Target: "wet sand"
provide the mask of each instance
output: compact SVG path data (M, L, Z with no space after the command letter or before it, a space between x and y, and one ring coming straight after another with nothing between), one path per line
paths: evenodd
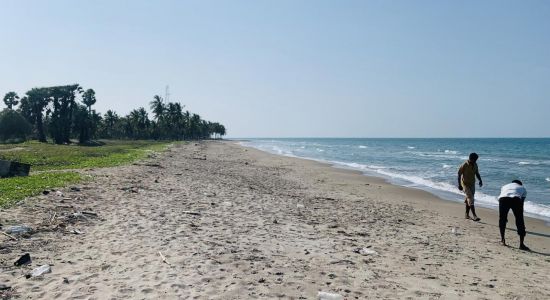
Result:
M550 277L550 229L540 221L528 218L526 243L535 251L529 253L518 250L516 230L508 230L507 239L511 247L500 246L496 211L479 208L480 223L463 219L463 205L441 200L427 192L390 185L381 179L311 161L273 155L227 142L205 142L174 146L166 152L130 166L82 171L94 178L74 187L25 200L15 207L0 211L0 221L4 229L13 224L29 224L35 231L16 240L0 235L2 271L0 282L13 288L7 292L30 299L316 299L319 291L340 294L346 299L384 298L447 299L549 299L550 293L547 288ZM50 264L53 272L28 280L24 275L42 264ZM32 265L13 267L13 262L27 251L32 256ZM516 228L510 216L509 228Z

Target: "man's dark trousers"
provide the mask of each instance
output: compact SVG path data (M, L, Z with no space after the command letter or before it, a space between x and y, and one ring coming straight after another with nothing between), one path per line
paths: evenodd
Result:
M499 226L502 235L504 233L506 226L508 213L511 208L515 218L518 235L522 237L526 235L523 213L524 200L518 197L511 198L509 197L504 197L499 199Z

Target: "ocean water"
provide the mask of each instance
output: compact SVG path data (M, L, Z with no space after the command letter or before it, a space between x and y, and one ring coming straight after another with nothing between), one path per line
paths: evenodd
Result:
M283 139L250 139L241 143L246 146L281 155L304 158L330 163L335 166L353 169L361 171L366 175L383 177L394 184L426 190L448 200L463 202L463 196L457 188L457 169L467 159L470 152L479 153L478 165L484 185L481 189L476 185L476 205L491 208L498 208L497 198L501 186L517 178L522 181L528 192L524 208L527 215L550 221L550 138L530 139L428 139L326 138L285 138Z

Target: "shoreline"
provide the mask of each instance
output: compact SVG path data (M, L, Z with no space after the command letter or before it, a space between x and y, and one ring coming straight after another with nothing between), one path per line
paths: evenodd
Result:
M328 165L333 168L338 169L347 170L352 172L356 172L366 177L381 179L386 183L395 186L401 187L407 189L417 190L426 192L442 201L454 203L462 206L461 200L453 199L444 197L443 194L451 192L442 191L428 187L420 186L416 187L412 186L401 185L401 184L392 182L392 180L397 180L387 176L375 174L357 169L352 167L343 165L335 162L312 158L281 154L274 153L256 148L252 146L247 146L240 143L248 141L239 139L237 140L226 140L232 142L239 146L263 152L268 154L290 158L300 159ZM524 212L524 220L531 219L542 222L545 226L550 228L550 218L532 213ZM497 215L497 222L498 220L498 206L491 206L481 202L476 207L477 210L489 210L495 212Z
M349 172L354 175L358 175L365 178L365 182L373 182L386 185L392 187L405 193L410 193L414 196L409 199L424 209L431 209L439 213L446 214L450 217L459 217L463 218L464 210L464 205L459 202L443 198L436 194L421 188L416 188L403 186L391 183L387 178L379 176L368 175L361 171L324 161L314 159L283 155L277 154L240 144L240 140L233 143L240 147L260 152L265 154L292 159L301 160L344 172ZM550 222L545 220L525 215L524 218L527 233L526 244L529 243L529 235L536 237L536 243L541 245L550 246ZM481 219L478 223L495 227L495 240L500 238L498 226L499 215L498 210L486 207L480 206L476 208ZM513 214L510 209L508 219L506 235L507 242L509 245L510 234L514 235L516 240L517 237ZM544 239L549 239L548 241L544 240L539 241L539 238ZM448 213L453 210L453 214Z

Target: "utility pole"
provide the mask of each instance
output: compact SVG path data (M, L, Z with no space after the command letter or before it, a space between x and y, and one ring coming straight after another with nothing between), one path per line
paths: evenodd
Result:
M170 94L169 89L169 85L167 85L165 91L165 99L164 99L167 104L169 101Z

